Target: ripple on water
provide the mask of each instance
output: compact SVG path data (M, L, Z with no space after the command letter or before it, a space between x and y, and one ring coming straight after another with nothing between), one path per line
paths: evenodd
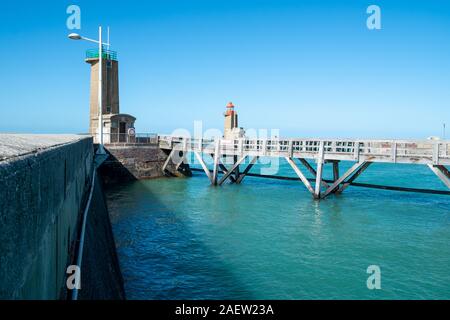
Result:
M350 188L343 195L318 202L314 201L299 183L249 178L241 185L226 185L222 188L211 188L203 176L195 174L192 179L163 179L135 182L108 190L107 197L128 298L137 299L333 299L340 298L363 299L450 299L448 266L450 262L450 197ZM388 171L390 167L374 166L375 170L363 177L369 182L380 181L380 175L394 180L385 183L400 185L422 181L414 181L413 166L407 168L404 177L399 169L393 177ZM366 289L367 267L374 263L382 268L382 290L375 292ZM441 187L434 177L418 169L417 179L424 179L427 186Z

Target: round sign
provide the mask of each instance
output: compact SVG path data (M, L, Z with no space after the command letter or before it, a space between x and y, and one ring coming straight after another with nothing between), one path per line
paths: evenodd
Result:
M135 129L136 128L130 128L128 129L128 133L130 136L134 136L136 134Z

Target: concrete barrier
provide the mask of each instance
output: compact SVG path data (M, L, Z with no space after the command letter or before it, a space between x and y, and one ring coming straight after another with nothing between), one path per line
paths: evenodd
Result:
M0 140L0 174L0 299L54 299L65 298L66 269L73 252L74 241L77 236L79 220L90 185L93 169L93 147L92 138L80 136L67 136L62 140L57 135L52 146L52 137L44 136L40 138L46 143L36 144L40 137L7 136L3 135ZM17 139L18 153L14 154L14 139ZM26 145L28 140L34 143ZM1 141L8 141L2 146Z

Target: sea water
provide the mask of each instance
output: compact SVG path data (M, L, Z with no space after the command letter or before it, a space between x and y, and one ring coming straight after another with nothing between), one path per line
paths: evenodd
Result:
M107 197L120 263L124 278L127 297L131 299L450 299L450 196L390 191L350 187L340 196L332 195L325 200L315 201L301 182L248 177L240 185L226 184L221 187L212 187L204 173L195 171L192 178L165 178L132 182L107 189ZM357 182L446 190L444 184L424 165L373 164L358 178ZM368 290L368 266L378 266L380 270L381 290ZM296 176L286 161L281 161L278 175ZM251 172L259 173L262 167L257 165ZM343 163L341 172L349 167L350 163ZM325 172L326 179L332 175L328 167Z

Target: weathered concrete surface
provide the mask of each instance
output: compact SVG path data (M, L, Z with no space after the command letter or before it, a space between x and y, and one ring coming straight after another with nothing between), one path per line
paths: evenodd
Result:
M82 217L90 190L94 169L94 147L91 137L72 135L8 135L0 134L0 174L0 299L65 299L68 293L66 289L66 268L76 260L77 240L79 236ZM96 182L88 216L81 272L82 287L78 294L80 299L123 299L125 295L111 227L100 180L96 178Z
M135 180L156 178L165 176L162 169L167 158L168 154L162 150L156 145L128 146L112 146L106 146L106 149L110 156L99 169L99 171L105 183L109 184ZM167 169L173 176L178 174L174 164L170 162ZM189 175L190 171L187 166L185 175Z
M89 188L93 170L93 149L92 138L80 136L44 136L22 135L0 135L0 153L4 160L0 162L0 299L58 299L64 294L66 269L72 250L72 246L77 235L77 226L80 212L83 208L85 196Z
M86 225L85 244L81 269L81 289L79 293L79 300L120 300L125 299L125 292L114 239L108 211L100 179L95 179L95 187Z
M43 150L60 145L71 143L87 138L86 136L74 135L46 135L24 134L0 134L0 161L19 156L24 155L37 153Z

